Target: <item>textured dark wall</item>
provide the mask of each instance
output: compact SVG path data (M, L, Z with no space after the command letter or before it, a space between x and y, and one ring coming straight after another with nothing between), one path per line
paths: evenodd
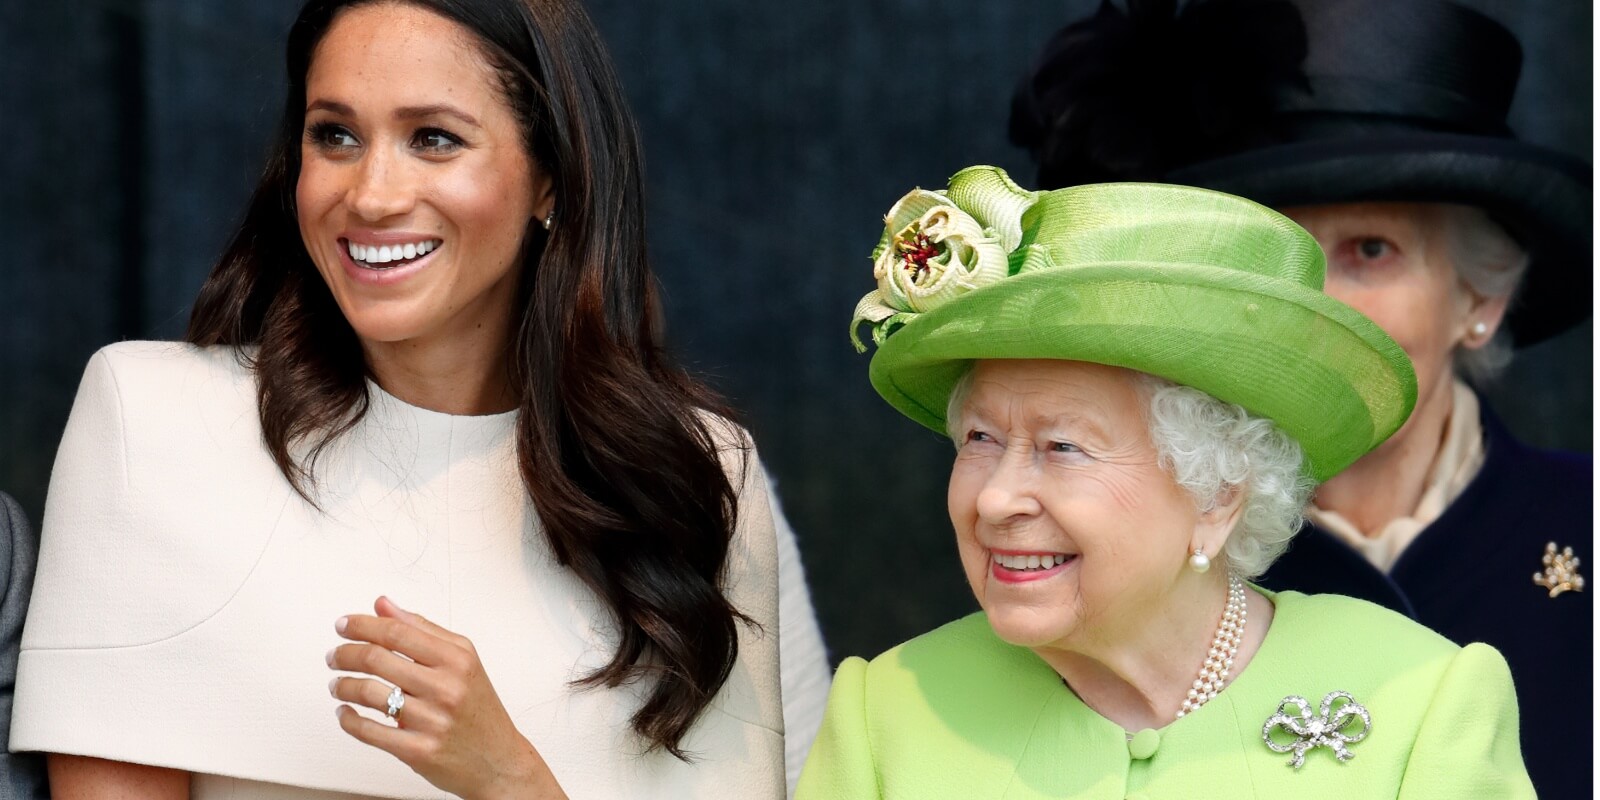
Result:
M997 163L1027 183L1032 170L1003 137L1010 87L1052 30L1092 8L1092 3L974 3L963 0L832 1L779 5L733 0L662 3L590 0L589 8L609 42L644 132L650 181L651 241L665 291L670 335L683 360L731 397L755 433L800 540L829 643L836 656L877 651L971 609L943 510L950 446L892 411L873 394L844 330L854 302L872 286L867 256L889 205L913 185L940 186L951 172L973 163ZM36 520L42 508L50 462L84 363L95 348L122 338L176 336L196 290L246 198L281 100L281 41L299 3L208 0L71 0L0 5L0 106L9 110L9 144L0 150L0 233L8 258L0 273L0 487L15 494ZM1478 5L1517 30L1529 56L1512 123L1528 139L1589 157L1591 137L1591 4L1553 1ZM1524 352L1491 398L1516 431L1532 442L1591 450L1591 327Z

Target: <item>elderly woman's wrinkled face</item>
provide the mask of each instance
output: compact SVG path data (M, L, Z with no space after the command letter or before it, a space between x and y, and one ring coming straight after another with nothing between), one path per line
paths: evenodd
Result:
M1425 406L1441 389L1447 392L1452 373L1453 350L1469 336L1475 300L1455 270L1444 234L1429 206L1415 203L1354 203L1284 209L1284 213L1306 229L1319 241L1327 257L1326 293L1370 318L1399 344L1413 362L1418 382L1418 406ZM1497 314L1487 320L1491 327L1500 321Z
M472 341L476 330L504 330L513 312L522 243L530 221L549 210L549 181L525 153L522 129L504 95L498 75L468 31L452 21L411 5L379 2L341 12L315 50L307 78L307 105L297 197L299 226L307 250L348 321L363 341L391 343L445 339Z
M1117 630L1161 609L1165 593L1181 574L1201 518L1191 497L1160 468L1145 417L1146 400L1131 371L1083 362L997 360L975 365L970 394L952 425L959 449L952 471L948 502L966 577L999 637L1025 647L1068 647L1118 635Z

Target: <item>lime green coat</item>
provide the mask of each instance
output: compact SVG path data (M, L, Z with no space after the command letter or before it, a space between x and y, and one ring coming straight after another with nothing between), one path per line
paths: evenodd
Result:
M1516 701L1507 667L1499 652L1481 643L1462 648L1393 612L1348 597L1283 592L1272 597L1277 611L1262 647L1233 683L1199 710L1139 739L1140 746L1155 752L1142 760L1124 730L1085 706L1032 651L1000 642L980 612L891 649L871 662L851 657L837 670L823 726L800 779L797 800L901 799L1028 800L1035 798L1228 798L1534 798L1519 749ZM1347 691L1370 712L1372 726L1365 740L1347 745L1354 758L1341 764L1327 746L1309 750L1300 770L1289 766L1290 755L1271 751L1262 740L1263 725L1288 695L1300 695L1316 706L1332 691Z

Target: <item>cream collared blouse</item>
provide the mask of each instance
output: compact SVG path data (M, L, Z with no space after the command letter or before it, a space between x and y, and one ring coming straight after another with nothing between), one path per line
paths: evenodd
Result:
M1410 514L1392 519L1372 536L1365 535L1352 523L1338 512L1309 505L1304 513L1308 519L1355 549L1382 571L1388 572L1403 551L1457 499L1483 467L1485 455L1478 397L1463 383L1455 380L1453 387L1453 405L1440 448L1430 469L1427 483L1414 511Z

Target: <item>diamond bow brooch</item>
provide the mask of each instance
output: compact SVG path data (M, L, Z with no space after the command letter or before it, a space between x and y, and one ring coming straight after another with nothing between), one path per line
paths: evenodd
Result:
M1353 755L1346 746L1365 739L1371 728L1370 713L1347 692L1335 691L1326 695L1322 702L1319 715L1313 715L1311 703L1301 696L1289 696L1282 701L1273 715L1267 719L1262 731L1264 741L1271 750L1282 753L1293 752L1288 764L1296 769L1302 767L1306 752L1322 745L1331 748L1340 762L1348 761ZM1282 730L1295 738L1291 742L1281 743L1273 737ZM1290 708L1298 708L1298 714L1289 714ZM1359 720L1359 730L1349 730Z

